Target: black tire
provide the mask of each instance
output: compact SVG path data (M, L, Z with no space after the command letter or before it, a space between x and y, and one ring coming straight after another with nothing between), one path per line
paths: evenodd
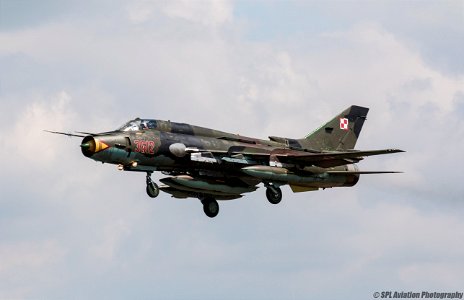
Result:
M203 200L203 208L204 212L208 217L213 218L217 216L219 212L219 207L218 202L214 199Z
M157 184L153 182L149 183L151 184L147 184L146 189L147 195L152 198L156 198L159 194L159 188Z
M280 188L278 187L268 187L266 190L266 196L268 200L271 204L277 204L281 202L282 198L282 192Z

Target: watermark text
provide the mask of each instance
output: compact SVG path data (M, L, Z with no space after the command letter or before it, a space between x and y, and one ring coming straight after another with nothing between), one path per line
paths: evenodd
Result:
M423 291L417 292L408 291L410 292L400 291L382 291L378 292L375 292L373 295L374 298L387 299L463 299L464 292L439 292Z

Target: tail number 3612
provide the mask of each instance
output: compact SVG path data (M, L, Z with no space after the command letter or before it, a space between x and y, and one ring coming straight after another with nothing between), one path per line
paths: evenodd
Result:
M139 153L148 154L154 154L155 152L155 143L154 141L144 140L134 140L134 142L136 146L134 151Z

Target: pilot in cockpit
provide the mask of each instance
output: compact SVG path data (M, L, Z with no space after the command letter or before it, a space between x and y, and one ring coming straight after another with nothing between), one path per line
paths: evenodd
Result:
M140 125L140 130L144 130L148 129L147 121L145 120L143 120Z

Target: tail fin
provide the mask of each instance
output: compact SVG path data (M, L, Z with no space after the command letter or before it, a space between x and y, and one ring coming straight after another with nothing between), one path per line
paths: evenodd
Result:
M354 149L356 143L369 110L368 108L353 105L345 110L328 122L304 138L298 140L302 147L317 150L343 150Z

